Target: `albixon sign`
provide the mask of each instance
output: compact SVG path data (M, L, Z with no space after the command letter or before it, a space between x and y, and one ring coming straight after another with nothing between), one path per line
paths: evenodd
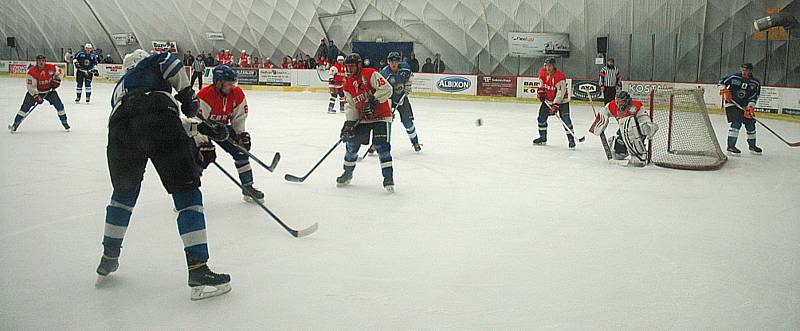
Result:
M445 92L451 93L455 93L464 91L468 90L472 86L472 82L468 79L464 77L456 76L449 76L439 79L436 85L438 90Z

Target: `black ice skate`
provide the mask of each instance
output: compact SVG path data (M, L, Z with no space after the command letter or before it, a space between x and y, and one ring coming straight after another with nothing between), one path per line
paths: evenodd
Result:
M194 266L190 267L188 279L188 284L191 289L191 300L200 300L222 295L231 291L230 280L230 276L227 274L218 274L211 271L207 265L204 263L198 266Z
M394 193L394 184L393 177L385 177L383 181L383 185L386 190L390 193Z
M728 154L732 156L740 156L741 152L739 149L734 146L728 146L727 149Z
M540 137L534 140L533 139L533 144L536 145L546 145L547 139L546 137Z
M90 97L87 96L86 99L86 103L89 104L90 102Z
M244 201L249 202L255 202L255 200L257 200L262 203L264 203L264 197L265 197L264 193L255 188L251 185L245 185L242 191Z
M78 97L75 99L75 103L78 104L80 103L80 97Z
M575 141L574 139L570 139L569 142L569 149L575 149L576 145Z
M759 147L755 145L750 145L749 148L750 152L755 155L761 155L763 150Z
M15 133L17 131L18 127L18 125L14 124L10 124L9 126L8 124L8 129L11 133Z
M120 253L120 248L115 248L105 247L101 260L96 270L98 277L95 286L100 286L106 277L117 270L119 266L119 262L118 261Z
M413 144L413 149L414 147L415 152L420 152L422 148L422 144Z
M342 187L348 185L352 179L352 172L345 171L341 176L337 177L336 181L337 183L337 187Z
M65 131L68 132L70 132L71 127L70 126L68 123L62 123Z

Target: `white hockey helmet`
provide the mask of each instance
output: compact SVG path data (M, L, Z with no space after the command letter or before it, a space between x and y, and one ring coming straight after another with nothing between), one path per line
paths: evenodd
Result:
M345 57L341 55L340 54L337 58L337 62L340 61L344 61L345 59Z
M245 53L246 53L246 49L245 51L244 49L240 52Z
M137 49L132 52L126 55L123 60L123 67L126 71L131 69L135 67L139 62L151 55L148 52L141 49Z
M85 44L84 48L87 49L93 49L93 45L90 43L86 43L88 44Z

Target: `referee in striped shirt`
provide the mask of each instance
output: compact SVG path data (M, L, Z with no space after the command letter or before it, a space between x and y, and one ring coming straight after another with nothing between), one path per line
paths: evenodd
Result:
M599 75L600 76L599 83L603 93L604 104L607 104L616 98L617 87L622 88L621 77L621 73L618 68L616 68L614 58L609 58L606 63L606 66L601 69Z

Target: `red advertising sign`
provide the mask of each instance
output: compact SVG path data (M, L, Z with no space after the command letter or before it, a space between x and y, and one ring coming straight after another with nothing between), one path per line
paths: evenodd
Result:
M9 66L9 72L12 74L26 74L27 72L28 66L27 64L11 63Z
M517 82L517 78L510 76L497 76L479 75L478 78L477 95L482 96L499 96L514 97L516 96Z

